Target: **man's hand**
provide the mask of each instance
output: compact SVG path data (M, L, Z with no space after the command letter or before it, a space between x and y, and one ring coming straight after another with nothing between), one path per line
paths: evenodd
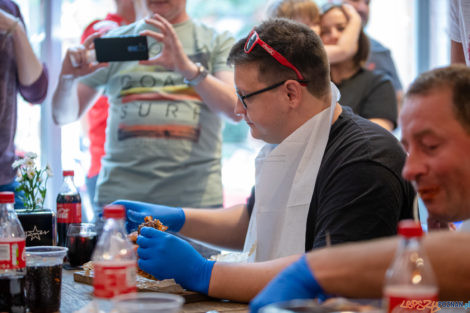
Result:
M148 227L141 228L141 233L137 240L137 243L139 247L137 251L139 258L138 264L141 269L159 279L168 279L172 278L184 288L202 293L207 294L213 266L215 262L204 258L187 242L173 235Z
M96 38L102 36L98 33L94 33L85 39L82 45L74 47L68 49L64 58L62 65L61 75L73 75L73 77L77 77L86 75L91 73L95 71L100 68L108 66L108 63L89 62L87 54L94 49L94 45L93 40Z
M139 63L145 65L159 65L169 70L177 72L184 76L185 78L190 79L197 75L198 70L196 65L190 60L183 50L182 45L174 30L172 25L164 18L158 14L154 14L152 18L146 19L146 23L159 29L161 33L149 30L145 30L139 34L143 36L150 36L163 44L161 53L154 57L144 61L140 61Z
M296 299L309 299L324 296L323 290L314 277L308 266L305 254L300 259L289 266L279 274L250 302L250 312L257 312L262 307L272 303L286 301Z
M169 231L177 232L181 229L185 222L185 214L182 208L178 207L172 207L136 201L122 200L118 200L112 203L125 206L127 214L126 215L126 228L129 233L136 230L139 225L143 223L146 216L151 216L155 219L159 219L165 226L167 226Z

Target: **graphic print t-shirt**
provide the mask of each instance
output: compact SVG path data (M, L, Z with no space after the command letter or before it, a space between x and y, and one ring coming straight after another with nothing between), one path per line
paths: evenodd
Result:
M96 89L104 87L110 103L105 149L107 154L102 158L102 170L99 175L97 192L99 204L105 204L121 198L178 206L202 207L222 205L221 166L221 121L219 116L211 111L191 86L184 84L182 75L159 66L148 66L140 65L136 62L112 62L109 66L81 79L81 82ZM173 26L186 53L192 61L201 63L212 73L231 69L225 63L234 39L227 34L218 35L212 30L190 20ZM106 36L136 35L146 29L158 30L142 21L109 32ZM157 56L161 52L162 44L148 36L149 57Z

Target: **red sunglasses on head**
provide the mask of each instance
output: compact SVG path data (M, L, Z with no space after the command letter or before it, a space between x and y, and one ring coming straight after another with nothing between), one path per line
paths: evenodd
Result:
M292 64L283 56L273 48L261 39L255 29L253 29L248 36L244 48L244 52L248 54L252 51L254 47L258 44L281 64L291 69L296 73L298 80L305 81L304 77L302 75L298 69Z

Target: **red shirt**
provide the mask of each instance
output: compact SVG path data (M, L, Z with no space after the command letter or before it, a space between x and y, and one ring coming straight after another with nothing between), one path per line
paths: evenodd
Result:
M92 177L98 175L101 167L101 159L105 152L104 146L105 142L105 134L109 104L106 96L101 96L89 110L87 113L87 121L89 126L88 135L90 143L89 149L91 156L91 164L87 176ZM104 34L110 30L129 23L122 18L122 17L116 14L109 13L104 20L98 20L94 21L87 26L82 35L81 40L82 44L88 36L97 32Z

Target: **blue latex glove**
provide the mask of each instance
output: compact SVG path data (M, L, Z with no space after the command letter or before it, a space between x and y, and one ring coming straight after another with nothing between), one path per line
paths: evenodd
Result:
M127 211L126 228L129 233L136 230L141 223L143 223L146 216L151 216L156 219L159 219L166 227L167 225L169 231L177 232L181 229L185 222L185 215L183 209L179 207L172 207L136 201L124 200L117 200L111 204L115 204L124 205Z
M215 261L210 261L204 258L187 242L169 233L159 231L153 228L143 227L137 241L139 247L137 251L139 257L138 264L141 269L159 279L167 279L172 278L184 288L202 293L207 294L212 271Z
M289 266L281 272L250 302L250 312L257 312L262 307L271 303L280 302L297 299L312 299L318 297L325 297L324 293L321 287L316 280L309 268L304 254L300 259Z

